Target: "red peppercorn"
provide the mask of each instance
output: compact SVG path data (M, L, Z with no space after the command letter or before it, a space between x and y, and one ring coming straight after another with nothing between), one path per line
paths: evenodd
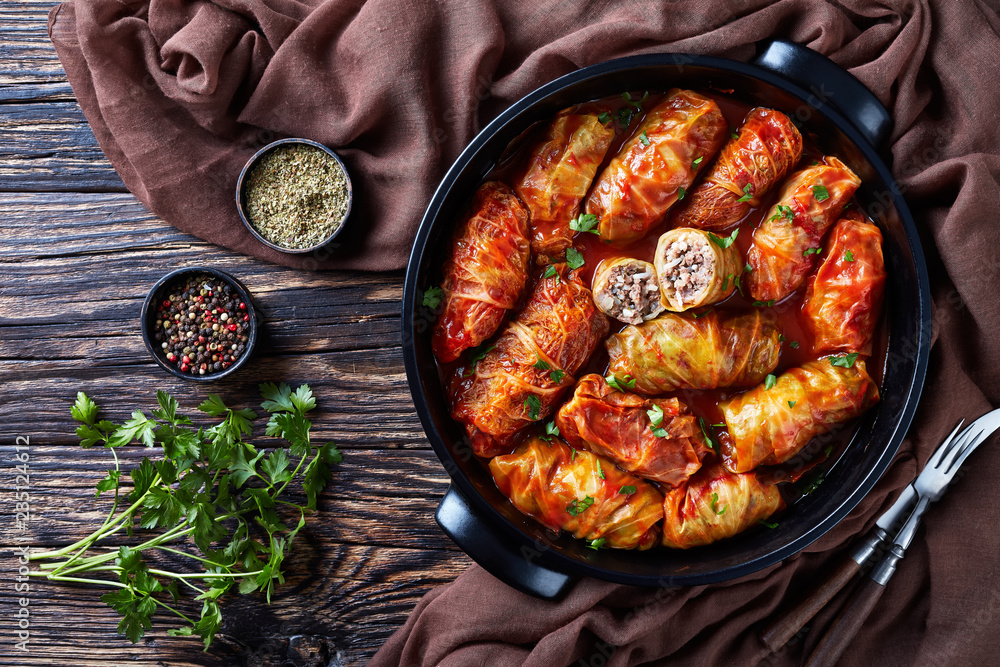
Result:
M237 329L237 325L234 323L228 325L228 329L231 331L236 331Z
M184 364L188 364L191 363L191 360L189 356L185 355L184 357L183 355L182 361Z
M249 316L248 314L244 314L243 319L244 323L245 322L249 320Z
M168 300L164 300L162 303L162 307L164 308L168 308L170 306L170 302Z
M246 305L244 302L240 302L239 304L239 308L242 310L246 310Z
M188 364L184 363L180 366L180 370L183 372L185 372L189 370L189 368Z

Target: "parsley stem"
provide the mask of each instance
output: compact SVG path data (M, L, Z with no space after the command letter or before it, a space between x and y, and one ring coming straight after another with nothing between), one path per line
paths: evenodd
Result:
M163 607L177 615L193 625L196 622L186 615L169 605L163 602L152 596L149 596L155 603Z
M48 574L40 572L29 572L27 576L42 577L54 581L66 581L71 582L84 583L121 588L130 588L129 586L118 581L72 577L62 575L54 576L49 576Z

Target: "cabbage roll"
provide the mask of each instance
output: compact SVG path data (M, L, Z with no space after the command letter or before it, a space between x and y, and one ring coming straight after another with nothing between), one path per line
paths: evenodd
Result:
M660 236L655 253L654 262L662 296L662 303L668 311L678 312L715 303L728 297L736 290L736 282L743 270L743 261L734 242L723 248L730 239L721 239L706 231L689 228L677 228L669 231Z
M789 295L801 285L814 266L821 241L828 228L836 221L860 184L860 179L842 162L834 157L827 157L824 164L815 165L793 174L783 187L776 204L768 212L753 234L753 240L747 256L751 270L746 278L746 283L753 298L760 301L779 300Z
M671 224L676 227L693 227L718 231L739 223L752 209L758 207L763 196L788 173L801 157L803 146L801 135L789 118L779 111L757 107L748 114L737 136L728 141L702 181L674 211Z
M774 482L761 480L753 473L734 474L717 465L705 466L685 484L665 493L664 510L663 545L671 548L682 549L709 544L738 534L786 506Z
M684 404L675 398L646 398L610 387L602 376L589 374L579 380L572 398L559 409L555 422L562 437L573 447L587 450L612 460L623 468L644 478L676 487L701 468L701 461L710 451L704 444L696 419Z
M558 264L550 277L540 279L523 310L507 325L491 347L454 370L450 386L453 418L465 425L476 455L487 457L510 451L512 437L522 427L546 418L554 411L565 389L573 385L574 376L607 334L609 327L607 318L595 308L590 290L585 287L575 272L570 272L565 264Z
M783 373L769 389L763 384L720 404L730 439L722 438L721 449L726 467L733 472L747 472L763 464L777 464L785 462L798 453L813 437L830 431L837 425L862 414L879 400L878 388L867 373L865 363L854 354L842 357L831 357L812 361Z
M621 471L610 461L586 451L575 451L557 438L547 442L534 435L510 454L496 457L488 465L500 491L509 498L518 510L554 530L565 530L578 539L603 540L600 546L609 548L646 550L660 540L658 523L663 516L663 497L652 485L633 475Z
M527 281L530 250L528 239L528 211L508 186L498 182L486 182L476 193L470 214L462 224L453 242L451 255L443 264L442 309L432 333L432 350L441 363L453 362L466 350L477 346L495 333L508 310L514 307Z
M578 215L581 203L616 133L599 122L596 114L568 114L558 116L547 130L543 138L532 150L527 171L514 189L530 210L530 237L531 249L538 264L562 261L575 233L569 226L571 220Z
M768 311L754 308L751 312L722 315L714 311L698 316L668 313L637 326L627 326L620 333L610 336L605 343L610 359L610 372L620 379L629 376L635 379L635 390L644 394L655 395L678 389L704 389L751 386L759 382L777 366L780 348L780 331L776 318Z
M816 274L808 284L802 311L805 315L807 328L813 335L815 353L858 352L865 356L871 355L873 335L880 315L886 274L882 252L882 236L878 227L864 220L859 213L851 212L836 223L827 242L822 263Z
M655 267L648 262L632 258L620 258L613 260L604 260L598 267L593 280L593 290L595 303L600 310L608 316L629 324L637 324L661 314L665 309L661 301L661 293L656 273Z
M642 238L678 199L682 190L690 187L698 172L707 165L726 139L727 123L715 101L691 91L675 89L669 91L666 99L651 110L630 138L598 178L586 203L586 212L598 216L600 237L605 241L617 245L624 245Z

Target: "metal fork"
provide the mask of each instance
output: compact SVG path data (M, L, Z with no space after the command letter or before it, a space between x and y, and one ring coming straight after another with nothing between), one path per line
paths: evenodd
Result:
M957 436L937 450L913 484L918 499L909 517L895 538L891 549L875 567L865 582L835 621L809 658L805 667L833 667L871 612L915 535L922 516L930 504L940 499L965 460L974 450L1000 427L1000 410L994 410L973 422Z

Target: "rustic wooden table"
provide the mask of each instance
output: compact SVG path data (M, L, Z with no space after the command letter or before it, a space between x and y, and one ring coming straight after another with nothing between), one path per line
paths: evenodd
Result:
M436 526L432 515L449 479L423 436L406 384L398 329L403 273L310 273L282 268L223 250L179 232L147 211L127 190L102 153L75 99L46 33L47 13L55 0L25 0L0 3L0 423L0 665L278 665L361 665L405 620L419 598L432 587L452 580L471 563ZM108 499L94 500L93 487L109 465L107 451L79 448L69 410L78 390L93 396L111 420L124 420L133 407L153 408L157 389L167 390L191 407L213 392L240 406L257 406L257 382L310 383L321 404L313 421L319 438L335 440L345 455L288 564L289 578L269 607L259 594L224 598L224 628L207 654L198 639L167 636L172 621L163 615L137 646L116 634L117 613L99 601L94 590L33 580L29 591L30 635L27 652L15 648L18 604L16 546L53 547L70 543L96 529L107 510ZM230 379L205 385L178 380L151 363L139 334L139 312L144 295L160 276L180 265L213 266L237 275L252 291L264 316L264 337L251 364ZM15 440L30 437L30 520L24 533L15 527ZM126 458L134 464L146 452L134 445Z

